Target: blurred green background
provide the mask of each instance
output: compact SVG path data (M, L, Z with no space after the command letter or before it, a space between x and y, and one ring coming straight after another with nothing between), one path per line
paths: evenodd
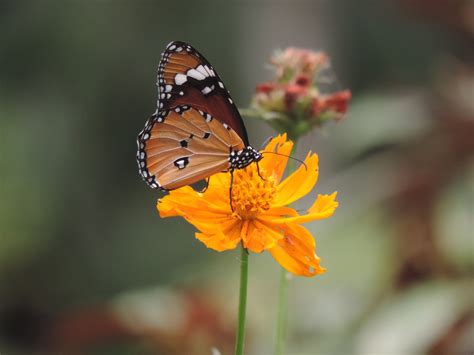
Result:
M0 1L0 354L210 354L213 346L224 354L232 353L238 285L238 253L213 253L193 237L194 229L179 219L160 220L154 206L160 194L147 188L139 177L135 159L137 135L149 115L155 110L156 96L155 75L161 52L170 40L185 40L202 52L217 69L239 107L248 107L256 84L272 78L265 65L273 51L291 46L325 50L331 57L340 88L350 88L354 97L345 120L304 137L298 149L301 158L310 148L319 154L321 175L315 193L339 192L340 207L332 219L307 225L315 235L326 274L310 279L294 278L290 284L287 354L472 354L474 350L474 240L473 233L474 177L474 4L469 0L303 1L134 1L128 0ZM250 255L247 354L271 354L273 349L279 267L269 255ZM273 132L263 122L246 119L251 142L258 147Z

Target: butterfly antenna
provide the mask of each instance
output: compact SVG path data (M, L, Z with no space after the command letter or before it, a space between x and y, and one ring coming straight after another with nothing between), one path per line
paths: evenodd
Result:
M260 150L263 150L274 137L275 136L269 136L269 137L265 139L265 140L262 144Z
M268 151L264 151L260 153L263 154L273 154L286 157L290 159L294 160L298 162L305 167L306 170L308 170L307 166L305 162L297 158L290 156L282 154L275 152Z

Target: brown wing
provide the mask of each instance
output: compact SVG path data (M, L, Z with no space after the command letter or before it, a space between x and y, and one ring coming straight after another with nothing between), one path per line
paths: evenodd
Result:
M166 190L170 190L194 183L216 173L229 170L229 153L234 150L238 151L244 149L244 143L237 133L230 127L222 123L206 112L187 106L177 106L172 110L164 110L157 113L149 119L143 131L139 134L138 139L139 150L137 156L140 173L144 180L153 188L160 188Z
M220 121L230 126L239 135L246 145L249 144L246 130L241 117L238 111L222 81L209 62L191 46L183 42L174 41L170 43L163 54L158 69L158 84L159 89L158 102L158 110L171 109L178 105L188 105L207 112Z

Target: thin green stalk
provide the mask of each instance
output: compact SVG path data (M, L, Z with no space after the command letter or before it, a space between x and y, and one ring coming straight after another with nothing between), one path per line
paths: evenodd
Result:
M238 317L238 323L236 337L235 355L242 355L244 348L245 329L246 311L247 295L248 273L248 251L241 244L241 252L240 283L239 302Z
M277 315L276 339L275 348L275 355L283 355L284 351L286 335L287 324L288 308L288 290L289 276L287 271L282 267L280 272L279 289L279 295ZM295 169L295 161L291 159L288 160L287 168L288 174L292 173ZM293 152L296 152L297 143L297 139L294 139L294 143Z

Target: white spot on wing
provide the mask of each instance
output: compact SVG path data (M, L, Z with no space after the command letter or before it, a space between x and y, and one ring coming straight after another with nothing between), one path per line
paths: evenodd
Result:
M224 89L224 84L223 83L219 81L218 83L221 88Z
M170 92L172 89L172 85L167 84L165 87L165 92Z
M211 92L212 90L212 89L206 86L205 88L201 90L204 95L205 93L205 95Z
M176 84L179 85L180 85L184 84L187 80L187 76L184 74L179 73L177 74L176 74L174 79Z
M207 76L213 76L208 66L206 65L205 64L204 68L208 74Z
M207 77L209 76L209 72L201 65L200 65L195 69L198 71L202 74Z
M187 71L187 76L191 77L197 80L204 80L205 78L205 76L201 73L195 69L191 69Z

